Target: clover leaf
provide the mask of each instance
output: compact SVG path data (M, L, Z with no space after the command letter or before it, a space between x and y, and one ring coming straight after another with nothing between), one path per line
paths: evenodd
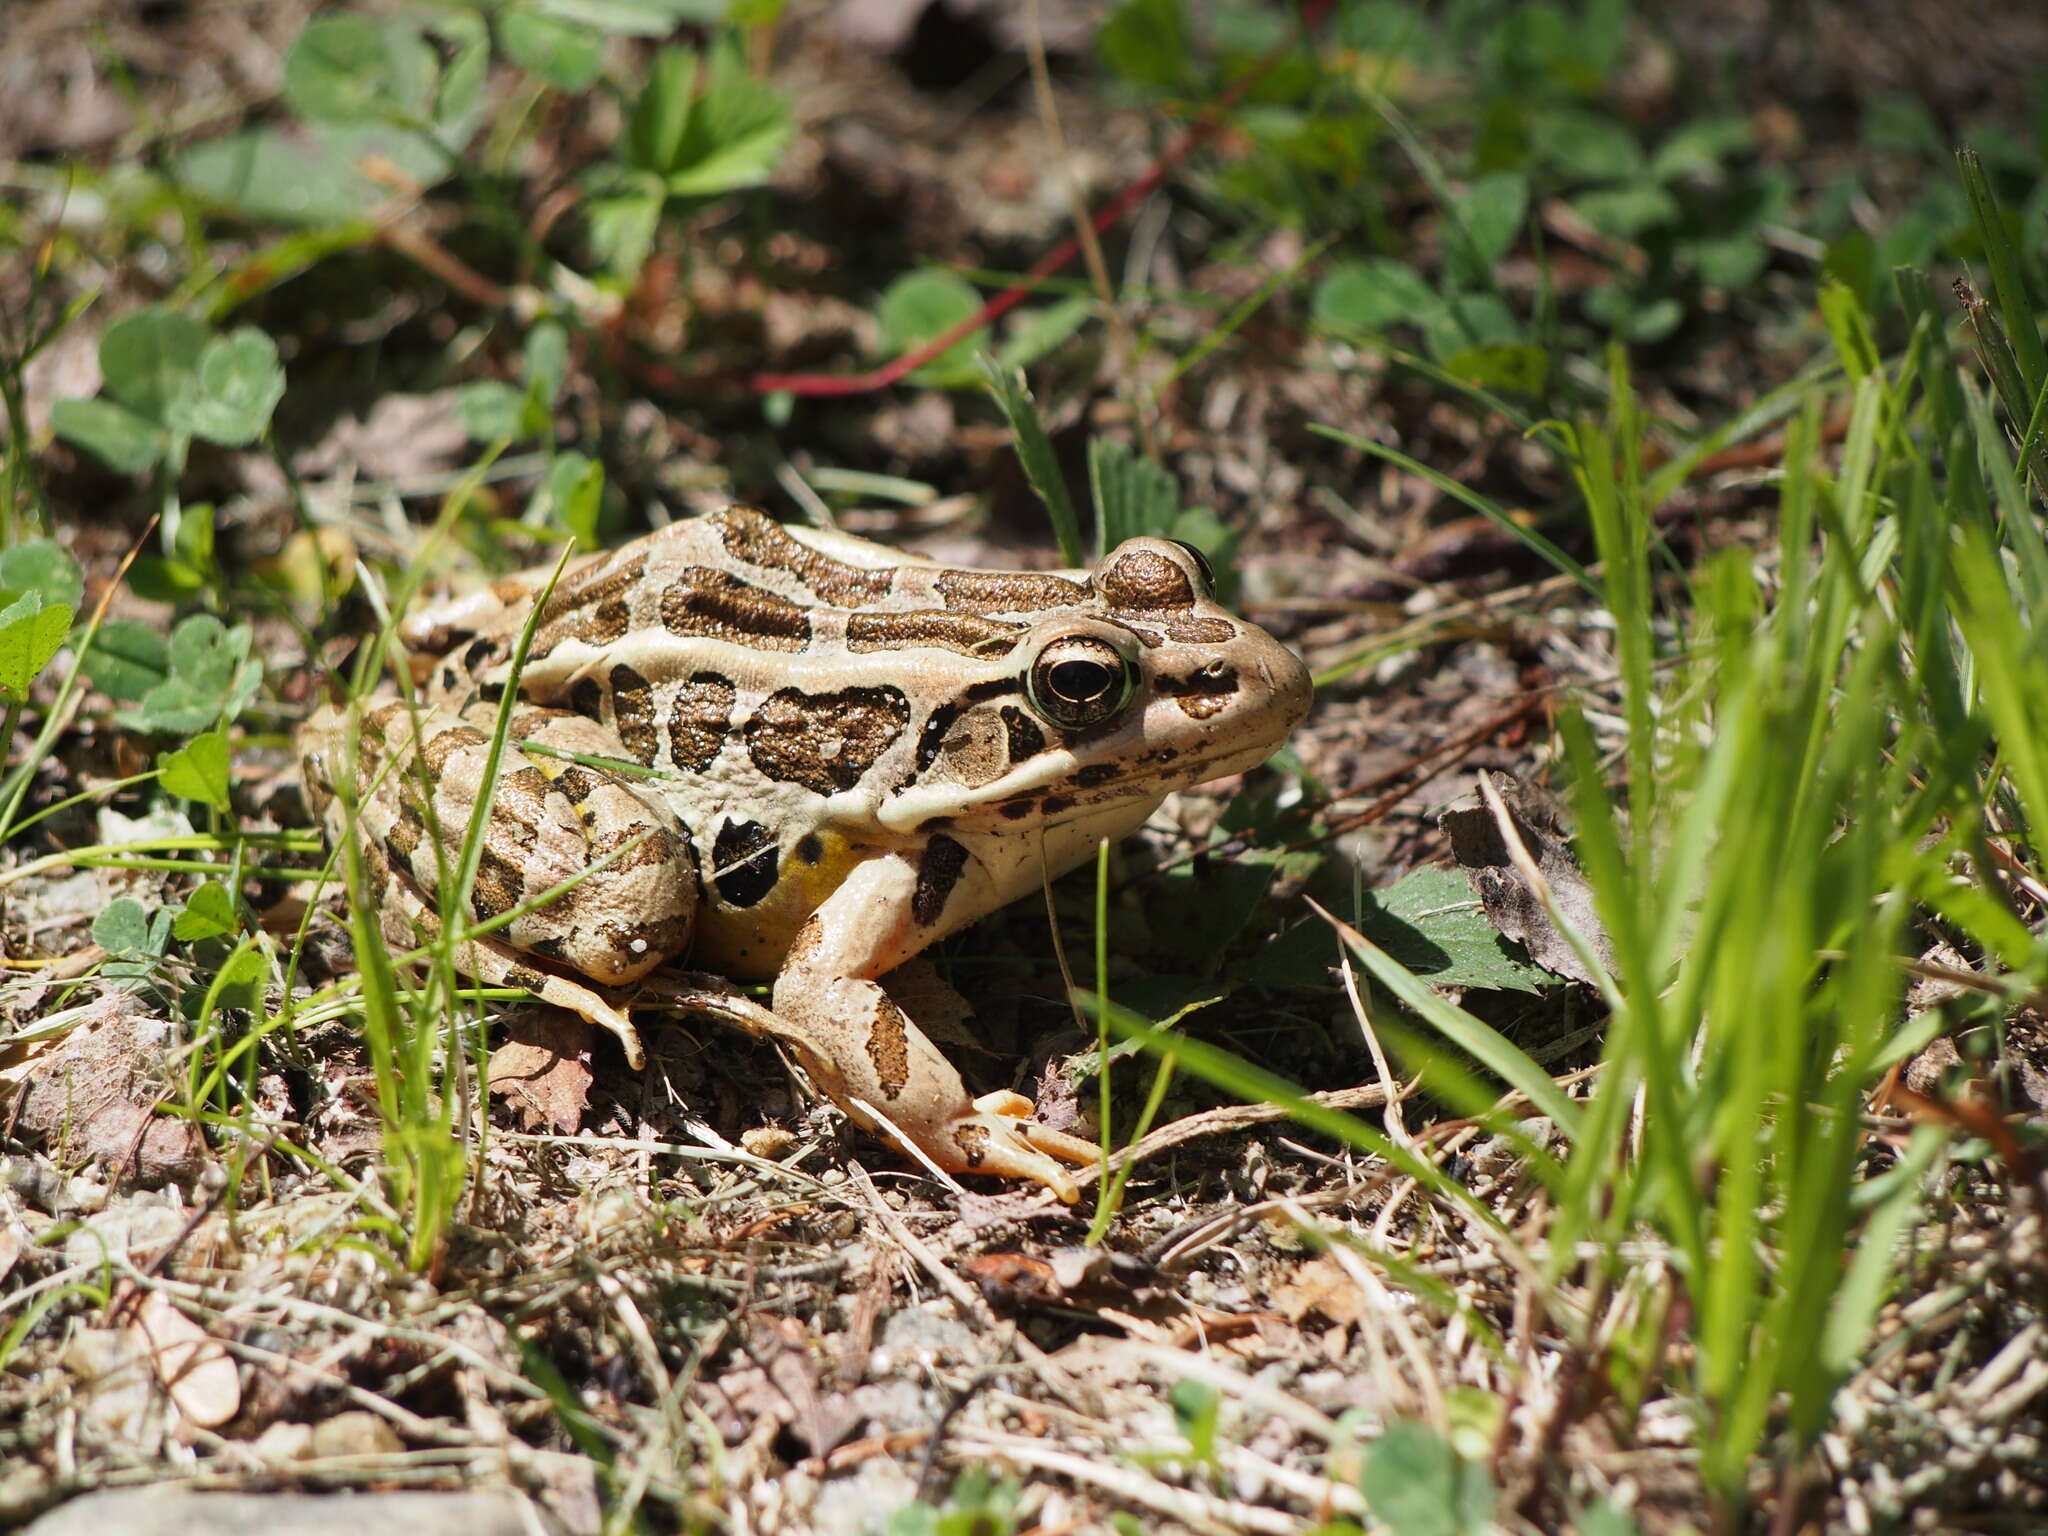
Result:
M253 327L242 327L227 336L211 336L200 322L171 308L153 307L122 318L108 327L97 347L103 382L99 397L58 401L51 411L56 434L122 473L141 473L174 454L174 446L195 437L227 447L244 447L261 437L286 386L274 342Z
M48 604L39 592L28 592L0 611L0 700L11 704L23 701L35 679L62 646L70 630L74 610L67 604Z
M172 926L172 936L182 942L229 936L239 931L241 926L238 904L225 885L217 881L207 881L198 886L187 899L183 909L176 916Z
M262 661L250 657L251 631L245 624L229 629L210 614L188 616L173 632L167 651L168 676L145 692L134 709L116 716L118 724L145 731L186 733L203 731L223 720L235 717L253 696L262 676Z
M225 737L215 730L196 735L184 748L158 755L156 760L162 786L169 793L185 799L196 800L224 811L231 808L228 746Z

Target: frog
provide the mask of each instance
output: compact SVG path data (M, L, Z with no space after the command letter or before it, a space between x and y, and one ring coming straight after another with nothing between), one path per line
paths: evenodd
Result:
M1280 747L1310 707L1310 674L1286 644L1218 603L1213 570L1195 546L1151 535L1122 540L1090 570L989 570L943 564L834 530L786 524L741 504L672 523L608 551L512 576L424 607L398 628L410 686L316 708L296 733L305 797L331 842L358 847L386 942L411 948L435 932L473 814L484 822L468 899L456 966L479 984L522 988L615 1034L634 1069L646 1059L630 1010L667 965L667 1006L704 1014L780 1043L823 1097L937 1170L1037 1183L1071 1204L1098 1146L1039 1122L1031 1100L1009 1090L978 1096L888 985L938 941L1066 873L1145 822L1171 793L1260 766ZM503 717L506 736L493 774L492 741ZM769 984L764 1005L744 983Z

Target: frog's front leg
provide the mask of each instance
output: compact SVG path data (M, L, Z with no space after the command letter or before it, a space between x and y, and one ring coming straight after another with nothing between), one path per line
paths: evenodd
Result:
M1079 1194L1066 1165L1094 1167L1100 1154L1094 1145L1030 1121L1031 1104L1015 1093L996 1093L972 1100L957 1070L878 983L876 979L924 946L913 913L918 869L909 858L886 854L859 866L812 915L791 946L774 986L773 1007L781 1026L774 1033L795 1050L818 1088L867 1129L885 1120L941 1169L1035 1180L1071 1204Z

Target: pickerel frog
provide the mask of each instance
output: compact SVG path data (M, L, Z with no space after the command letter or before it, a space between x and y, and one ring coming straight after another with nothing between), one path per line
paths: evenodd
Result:
M569 567L543 602L545 573L516 577L422 613L401 630L422 686L413 705L392 697L318 710L298 735L308 799L332 839L360 838L391 942L409 947L436 928L436 887L452 871L478 796L489 800L470 908L479 920L528 909L460 951L459 967L484 984L520 986L614 1031L637 1067L642 1051L619 989L675 958L731 978L774 981L769 1008L717 983L687 1003L785 1045L819 1088L864 1128L891 1131L942 1169L1037 1180L1070 1202L1095 1146L1033 1122L1030 1101L1008 1092L971 1099L957 1071L879 981L938 939L1029 892L1143 822L1170 792L1261 764L1306 712L1311 688L1304 666L1280 642L1217 605L1207 564L1191 547L1152 537L1125 541L1091 574L948 569L851 536L782 526L760 511L736 507L683 522ZM514 692L507 750L486 792L488 740L507 690ZM514 678L510 659L539 602L525 667Z

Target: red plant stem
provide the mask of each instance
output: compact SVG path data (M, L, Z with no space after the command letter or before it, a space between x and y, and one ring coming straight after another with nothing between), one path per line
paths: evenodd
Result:
M995 295L975 313L934 338L868 372L856 374L754 374L747 381L754 394L788 393L808 397L846 396L871 392L894 384L1023 302L1042 280L1067 266L1082 249L1080 237L1071 235L1044 255L1021 280ZM1164 152L1147 172L1119 193L1089 221L1098 235L1117 224L1158 187L1184 159L1222 127L1231 108L1284 57L1284 49L1274 51L1235 81L1190 130ZM1333 8L1334 0L1302 0L1300 15L1305 31L1315 31Z

